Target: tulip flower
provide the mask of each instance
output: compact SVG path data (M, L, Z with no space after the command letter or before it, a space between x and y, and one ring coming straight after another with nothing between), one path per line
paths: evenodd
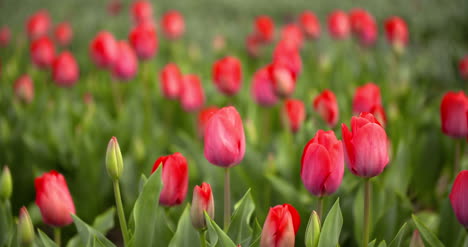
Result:
M168 39L170 39L174 40L179 38L184 34L185 30L185 24L184 19L181 13L177 12L179 11L172 10L165 13L162 19L162 26L163 32Z
M35 39L46 35L49 31L51 24L51 22L49 14L46 10L40 10L35 13L27 20L26 27L26 33L27 33L30 40L34 40Z
M304 103L300 100L296 99L287 99L284 101L283 112L283 119L287 127L294 133L295 133L299 130L303 123L305 119L306 115L305 107Z
M301 48L303 44L303 35L302 31L300 27L294 24L288 24L283 27L281 31L281 40L284 42L288 43L289 46L294 47L297 49Z
M313 102L313 107L315 111L319 114L328 125L330 127L334 127L336 124L339 118L339 112L338 105L335 94L331 91L329 90L325 90L315 98Z
M291 45L291 42L283 41L279 42L275 49L273 53L273 64L280 64L284 66L290 70L295 81L297 77L301 72L302 68L302 60L297 46Z
M352 10L349 15L349 18L352 31L358 39L362 45L368 46L374 44L377 38L377 25L374 18L370 13L362 9L358 8Z
M263 42L269 42L273 40L274 36L274 23L272 19L268 16L264 15L260 16L258 16L255 21L254 29L255 31L254 32L259 35L259 36Z
M129 41L136 53L139 59L146 60L150 59L156 54L158 46L157 34L155 29L152 25L145 23L141 23L133 28L129 36Z
M321 30L320 27L320 23L318 19L315 14L311 11L305 10L307 11L302 12L300 16L299 17L299 22L302 29L307 38L311 39L315 39L319 38Z
M258 57L260 54L260 49L262 44L262 40L260 36L257 34L251 34L246 37L246 48L249 55L253 57Z
M70 195L66 181L63 175L54 170L53 170L35 179L36 199L36 203L40 210L44 222L49 225L56 227L62 227L71 224L73 221L71 214L75 214L75 208L72 197Z
M31 43L30 50L31 57L32 61L37 67L42 68L47 68L51 66L54 60L55 56L55 49L54 45L50 39L46 36L37 39Z
M160 74L160 80L161 90L164 96L165 97L169 99L175 99L179 98L182 90L182 75L177 65L173 63L168 63L162 70Z
M34 240L34 227L31 220L30 216L26 207L22 206L20 210L18 219L17 234L17 238L20 245L21 246L31 246L31 245Z
M54 37L57 42L62 46L67 46L70 42L73 36L72 28L71 27L69 23L65 22L63 22L55 27L54 33Z
M187 193L188 185L188 168L187 161L183 155L179 153L175 153L167 156L162 156L157 159L152 169L151 173L155 172L160 165L162 165L162 177L163 187L160 195L159 202L161 205L168 206L173 206L180 205L185 199Z
M102 31L94 38L90 45L90 54L93 61L98 67L105 68L111 68L118 55L118 47L117 42L112 34L106 31Z
M387 40L392 44L394 48L398 51L404 48L406 45L408 41L408 28L406 23L402 18L394 16L395 17L388 18L385 22L385 28Z
M216 113L219 108L215 106L210 106L212 107L207 107L200 111L198 115L198 132L201 137L204 137L205 129L206 129L206 125L210 118Z
M467 55L462 59L460 60L459 65L459 72L462 78L466 80L468 80L468 55Z
M113 180L118 180L121 176L123 172L124 167L123 166L123 160L119 145L116 137L112 137L108 144L106 154L106 168L109 175Z
M13 184L10 170L9 170L8 166L4 166L2 171L0 174L0 200L4 201L5 200L9 200L11 197L13 190Z
M273 82L271 77L267 66L260 69L254 74L252 81L251 94L255 102L260 105L265 107L275 105L279 99L276 95L273 86Z
M449 92L445 94L441 102L440 111L442 130L446 135L456 138L464 138L468 136L467 114L468 112L468 98L462 90L458 92Z
M10 41L11 37L11 32L9 27L8 26L4 26L0 28L0 47L4 47L8 45Z
M137 0L139 1L135 1L132 5L131 12L133 19L136 24L143 23L149 21L151 21L153 17L152 18L153 12L152 7L150 2L145 0Z
M300 224L300 216L297 211L294 207L288 204L283 204L270 208L269 212L265 221L261 235L260 246L263 247L291 247L295 246L295 236L299 228Z
M205 96L203 88L200 80L198 76L194 75L186 75L182 77L182 88L180 98L181 103L184 110L188 112L192 112L198 110L204 105L205 101Z
M112 72L114 76L118 79L123 81L132 79L136 75L138 68L138 62L137 57L134 51L126 41L119 41L117 44L117 55L112 67Z
M31 77L26 74L21 76L14 82L13 87L15 96L22 101L26 103L31 103L34 97L34 86Z
M387 121L386 112L385 114L385 109L380 105L376 105L371 109L370 113L374 115L374 116L382 126L383 127L385 128Z
M212 77L215 84L218 90L226 95L231 96L235 94L240 90L242 82L242 71L241 64L240 60L236 58L231 56L226 57L221 59L217 61L213 64L212 73Z
M371 112L373 108L377 105L381 105L382 101L380 92L380 88L375 84L371 82L370 82L362 86L357 88L353 99L353 112L354 114L358 114L362 112Z
M52 76L54 81L58 86L65 87L69 87L73 86L76 82L79 76L79 70L78 65L72 53L66 51L58 55L54 61L52 68Z
M350 30L350 25L348 17L346 13L340 10L335 10L335 11L331 13L328 17L328 29L329 33L333 38L338 40L345 39L349 36Z
M452 207L455 214L458 220L464 227L464 228L468 229L468 197L466 196L468 192L468 170L464 170L459 173L456 178L453 184L450 195L449 195Z
M214 201L211 187L208 183L203 182L201 186L196 185L194 189L193 194L191 209L190 213L192 225L197 229L202 229L206 228L206 224L204 214L205 210L212 220L215 216L214 212L215 208L214 205Z

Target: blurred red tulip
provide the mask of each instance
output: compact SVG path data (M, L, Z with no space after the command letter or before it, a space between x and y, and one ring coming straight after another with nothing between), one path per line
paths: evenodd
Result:
M185 30L185 24L184 19L181 13L177 12L179 11L172 10L165 13L162 19L162 28L165 35L168 39L177 39L181 37L184 34Z
M145 0L138 0L133 2L131 10L132 15L133 19L136 24L144 23L148 21L152 21L153 17L153 13L152 6L150 2Z
M302 12L300 16L299 17L299 23L303 31L307 38L311 39L315 39L319 38L321 30L320 27L320 23L318 19L315 14L311 11L305 10L307 11Z
M37 39L32 42L30 48L30 52L32 61L37 67L42 68L49 68L52 64L55 57L55 49L54 45L50 39L46 36Z
M271 78L268 66L267 66L258 70L254 75L252 81L251 94L255 102L260 105L265 107L275 105L279 99L276 95L273 86L272 78Z
M77 63L72 53L66 51L59 54L56 58L53 63L52 70L52 76L54 81L58 86L65 87L70 87L74 85L78 79L79 75L79 68Z
M338 10L333 11L328 17L328 26L329 34L335 39L344 39L348 37L350 32L350 25L349 20L347 15L344 11Z
M258 57L260 54L260 49L262 44L262 40L259 36L258 34L251 34L246 37L246 48L249 55L253 57Z
M328 90L325 90L314 99L313 104L314 109L323 119L328 125L330 127L334 127L336 124L339 118L339 112L337 100L335 94L331 91L327 89Z
M408 35L408 28L406 23L402 18L394 16L395 17L388 18L385 22L385 27L387 40L393 45L396 46L401 46L403 47L407 45L409 33Z
M211 164L227 168L239 164L243 159L245 152L245 138L244 129L241 117L235 107L229 106L216 111L206 124L204 136L204 153L205 157Z
M211 107L207 107L200 111L198 115L198 132L201 137L204 137L205 128L208 121L219 108L215 106L209 106Z
M112 72L115 77L120 80L129 80L133 78L136 74L138 69L138 62L137 57L134 51L126 41L117 41L117 55L112 67Z
M442 130L446 135L456 138L463 138L468 136L468 123L467 119L468 109L468 98L462 90L458 92L449 92L445 94L441 102L440 111Z
M295 235L299 229L300 223L300 216L296 209L289 204L284 204L282 205L278 205L270 209L264 224L261 236L260 245L262 247L295 247Z
M302 47L303 43L303 34L301 28L295 24L288 24L283 27L281 31L281 39L282 41L287 43L288 45L289 46L297 48L295 49L299 49Z
M305 105L304 104L301 100L295 99L287 99L284 101L283 112L283 119L287 127L294 133L296 133L301 127L306 117Z
M122 7L122 2L119 0L110 0L107 5L107 10L108 14L114 16L118 15L121 11Z
M368 83L358 88L357 87L353 100L353 112L354 114L358 114L362 112L372 112L373 108L377 105L381 105L382 103L380 91L380 88L375 84L371 82Z
M294 81L297 77L301 73L302 69L302 60L297 46L291 45L291 43L283 40L278 43L273 53L273 63L281 64L287 67L293 74Z
M459 72L462 78L466 80L468 80L468 55L467 55L462 59L460 60L459 65Z
M0 28L0 47L4 47L8 45L11 39L11 32L9 27L7 26L2 26L4 27Z
M29 18L27 21L26 28L26 32L29 38L29 39L33 40L40 37L47 35L49 31L51 24L51 20L49 14L46 10L39 10L31 16Z
M450 195L449 195L452 207L455 214L458 220L464 227L464 228L468 229L468 197L466 196L468 192L468 170L464 170L459 173L456 178L453 184Z
M215 208L214 203L213 192L212 194L211 186L207 183L203 182L201 186L196 185L194 188L191 209L190 213L192 225L197 229L205 229L206 225L204 214L205 210L210 217L213 220L215 215L214 212Z
M318 130L314 137L306 145L303 151L301 162L301 177L304 185L310 193L318 197L326 196L334 193L338 189L341 184L344 172L344 158L342 141L337 140L334 131L328 131Z
M156 54L158 46L157 34L155 28L151 25L147 23L143 23L134 27L129 36L129 41L136 53L139 59L146 60L150 59Z
M370 114L371 112L374 116L379 122L382 126L383 127L385 128L387 121L386 113L385 112L384 108L380 105L376 105L371 109Z
M13 87L15 96L22 101L26 103L31 103L34 97L34 86L32 80L30 76L26 74L25 74L21 76L14 82L14 83Z
M272 19L268 16L264 15L262 15L257 17L256 16L254 30L254 33L259 35L257 36L260 37L263 42L269 42L273 40L274 36L274 23Z
M349 18L352 31L358 39L362 45L368 46L374 44L377 39L377 25L374 18L370 13L363 9L358 8L352 10L349 14Z
M182 88L180 98L181 103L184 110L188 112L193 112L200 109L204 105L205 101L205 96L203 87L201 81L199 77L195 75L184 75L182 78Z
M388 150L388 141L386 133L384 129L375 117L370 113L364 112L359 115L359 117L352 117L351 122L351 132L345 124L342 124L342 136L344 145L346 163L350 171L355 175L368 178L376 176L382 172L389 161Z
M70 42L73 36L72 28L71 27L69 23L65 22L63 22L56 26L54 33L55 40L61 45L63 46L67 46Z
M157 169L162 163L162 177L163 187L160 195L159 202L161 205L168 206L173 206L180 205L185 199L187 193L188 187L188 167L186 158L182 154L178 153L174 153L174 154L166 156L159 157L154 164L151 173L157 170Z
M162 70L160 74L160 80L161 90L164 96L169 99L175 99L179 98L182 88L182 75L177 65L173 63L168 63Z
M56 227L62 227L71 224L73 221L71 215L76 213L74 204L65 179L63 175L54 170L53 170L35 179L36 199L36 203L40 210L44 222L49 225Z
M106 31L101 31L93 40L90 45L90 54L93 61L98 67L105 68L111 68L118 55L118 49L117 42L112 34Z
M212 77L215 84L217 88L220 92L225 94L231 96L235 94L240 90L242 83L242 69L240 60L236 58L231 56L227 56L217 61L213 64L212 71Z
M294 92L296 84L295 74L287 67L283 64L278 62L274 62L268 66L269 73L272 80L272 85L276 96L282 98L287 98L291 96Z

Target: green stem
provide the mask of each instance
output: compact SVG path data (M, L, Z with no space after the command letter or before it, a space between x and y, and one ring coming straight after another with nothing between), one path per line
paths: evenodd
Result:
M324 206L324 197L320 197L319 196L318 201L317 213L320 219L322 219L322 217Z
M229 168L226 168L225 170L224 189L224 230L228 230L227 229L230 223L231 212L230 199L230 177Z
M461 160L463 153L462 151L461 153L461 147L462 141L460 140L456 140L455 147L455 157L454 168L454 172L453 170L454 178L457 175L460 170L460 166Z
M128 246L128 233L125 215L124 212L120 191L119 180L115 179L116 180L113 180L114 191L117 209L118 216L121 228L123 238L124 242L124 246Z
M57 245L58 246L60 247L61 245L61 228L57 227L55 228L54 229L54 240Z
M363 245L361 246L365 247L368 245L369 241L370 223L369 225L370 212L371 208L370 207L370 192L371 186L370 181L368 178L365 180L364 189L364 219L363 238Z
M203 229L199 231L200 237L200 239L201 247L207 247L206 240L206 229Z

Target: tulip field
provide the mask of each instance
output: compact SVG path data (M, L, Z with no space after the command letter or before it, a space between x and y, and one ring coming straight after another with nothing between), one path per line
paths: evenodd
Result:
M0 246L106 246L144 247L148 246L195 247L217 246L232 247L337 247L407 247L468 247L468 95L468 1L458 0L445 2L409 1L359 1L201 0L159 1L147 0L57 1L7 0L0 2Z

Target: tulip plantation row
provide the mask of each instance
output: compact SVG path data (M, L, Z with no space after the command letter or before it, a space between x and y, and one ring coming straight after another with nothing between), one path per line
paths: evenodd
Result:
M404 19L395 16L386 18L383 33L379 33L379 24L372 14L361 8L332 11L323 26L312 11L304 11L295 20L282 25L265 15L257 16L243 44L231 44L221 35L214 37L211 52L202 51L185 38L185 18L180 12L173 10L156 19L150 1L134 1L127 11L119 1L113 0L108 7L110 18L130 13L132 24L127 37L116 37L111 30L102 30L89 42L88 51L73 50L73 27L66 21L52 28L52 19L47 10L38 10L25 21L25 30L11 30L5 26L0 31L0 95L0 163L6 164L0 176L0 246L306 246L310 247L361 246L467 246L468 208L468 176L464 145L468 132L468 97L462 92L443 92L436 90L415 75L421 60L412 49L409 29ZM468 78L468 56L459 63L459 78ZM388 44L377 46L379 36L385 37ZM315 45L323 40L327 44L320 48Z

